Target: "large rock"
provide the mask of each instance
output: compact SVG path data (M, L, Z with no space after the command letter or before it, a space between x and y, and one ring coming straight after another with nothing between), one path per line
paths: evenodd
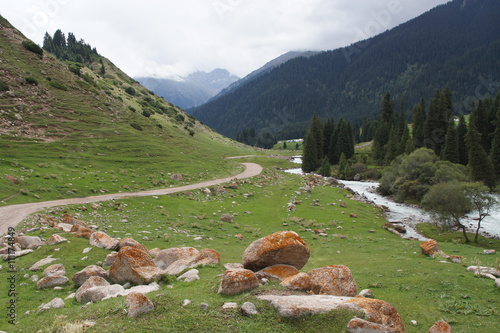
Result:
M123 247L118 253L115 260L111 266L109 272L109 278L115 283L122 283L130 282L138 285L147 284L160 279L164 273L160 268L156 267L151 257L148 252L144 252L132 247Z
M20 236L16 238L16 242L19 244L22 249L35 249L41 246L45 245L45 242L40 239L39 237L33 236Z
M82 302L82 296L86 290L87 290L94 287L101 286L108 286L111 284L102 277L98 276L93 276L88 279L80 286L76 292L75 297L75 298L78 302Z
M218 291L219 294L230 295L241 294L239 293L247 292L259 287L259 281L257 277L253 271L245 269L235 269L226 271L222 278Z
M284 278L280 284L288 289L292 290L305 291L309 291L311 288L311 281L309 275L306 273L298 273L298 274L285 278Z
M44 277L57 276L65 276L66 273L65 268L63 264L56 264L49 266L44 270L43 275Z
M125 295L125 291L124 287L118 284L112 284L114 285L102 286L97 286L89 288L83 291L80 295L80 303L96 302L110 298L121 296Z
M124 238L119 241L117 249L118 250L122 248L127 246L135 248L145 252L148 252L147 248L143 245L137 241L131 238Z
M397 311L389 304L381 300L367 299L359 297L343 297L327 295L286 296L268 295L259 295L258 298L263 300L270 301L281 316L288 317L300 317L306 315L320 314L341 309L347 309L364 313L365 318L361 320L357 319L349 323L349 332L392 333L404 333L404 325Z
M310 276L311 290L314 294L322 294L338 296L350 296L352 297L357 295L357 286L350 270L348 267L341 265L331 265L311 270L307 274Z
M128 317L133 318L145 313L149 312L154 309L154 305L145 295L140 293L134 292L127 295L126 299L126 303L129 308L128 313Z
M72 280L75 284L75 285L79 287L88 279L93 276L98 276L102 277L106 279L109 278L109 274L106 270L99 266L95 265L91 265L78 272L73 275Z
M422 254L429 256L431 256L440 251L439 245L438 245L437 241L436 241L432 239L428 239L430 240L426 240L421 243L420 246Z
M86 223L77 219L73 217L69 214L64 214L62 222L68 224L75 225L79 225L84 227L88 227Z
M199 274L198 276L199 272L197 269L191 269L183 274L177 278L177 281L191 282L196 280L200 279Z
M115 239L116 238L111 237L105 233L100 231L91 234L89 240L89 245L94 246L108 250L114 250L118 248L118 246L119 240Z
M255 273L259 279L265 278L272 279L284 280L283 279L296 275L300 273L298 269L293 266L289 265L272 265L274 266L267 267Z
M200 251L192 247L182 247L180 248L170 248L160 251L156 256L154 260L155 265L161 269L165 269L177 260L190 258L195 255Z
M73 226L72 224L62 223L58 223L55 227L55 228L65 232L67 233L71 232L71 230Z
M116 259L118 252L114 251L112 252L106 256L105 260L103 264L104 267L111 266Z
M267 267L279 264L289 265L293 266L299 270L307 263L310 255L310 250L302 238L296 233L292 231L281 231L259 239L250 244L244 252L242 260L244 267L253 271L258 271Z
M450 325L445 321L444 320L440 320L433 325L428 332L429 333L452 333L452 329Z
M37 289L41 289L50 288L67 284L70 280L65 276L47 276L37 281Z
M181 259L176 261L167 267L164 272L169 275L175 275L179 274L188 269L196 267L200 265L203 266L216 264L220 263L220 255L217 251L210 249L202 249L195 255L191 257L185 259Z
M85 227L84 227L78 224L74 224L70 232L75 233L75 237L90 239L91 236L94 232L95 231L89 228Z
M54 245L67 241L67 239L62 237L61 236L57 234L53 234L49 239L47 242L48 245Z
M61 260L58 258L53 258L52 255L47 256L49 257L40 260L34 264L28 269L31 271L37 271L41 269L41 267L42 267L51 263L54 261Z

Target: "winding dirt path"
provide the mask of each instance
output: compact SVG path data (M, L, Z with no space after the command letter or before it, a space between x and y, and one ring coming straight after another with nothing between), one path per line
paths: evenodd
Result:
M11 205L0 207L0 235L6 233L9 227L15 227L26 218L30 215L42 209L59 206L74 204L82 204L106 201L122 198L159 195L163 195L192 190L217 185L228 182L235 179L242 179L252 177L260 174L263 169L260 165L253 163L240 163L246 167L245 171L237 175L221 179L211 180L193 184L178 187L136 192L127 192L86 197L65 199L41 202L22 204Z

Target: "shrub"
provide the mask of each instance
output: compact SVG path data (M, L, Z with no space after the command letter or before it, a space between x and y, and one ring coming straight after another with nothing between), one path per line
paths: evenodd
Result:
M175 117L176 120L180 122L183 122L185 119L184 115L180 114L177 114Z
M71 72L78 76L81 76L81 70L82 66L78 64L74 63L69 65L68 68Z
M38 80L32 77L26 77L25 79L26 83L34 85L38 85Z
M66 86L59 82L55 81L51 81L50 80L49 85L57 89L66 91L69 89Z
M136 123L132 123L131 125L130 123L130 126L137 130L142 131L143 129L141 125L140 127L140 125Z
M9 86L4 82L1 79L0 81L0 92L3 91L7 91L9 90Z
M22 44L24 47L26 49L40 56L41 57L43 57L43 49L31 40L26 40L22 42Z
M142 115L146 117L150 117L152 114L150 110L146 109L144 111L143 109Z
M128 94L132 96L135 96L136 94L136 90L132 87L130 86L126 88L125 91Z
M132 106L130 106L128 107L130 111L134 112L138 111Z

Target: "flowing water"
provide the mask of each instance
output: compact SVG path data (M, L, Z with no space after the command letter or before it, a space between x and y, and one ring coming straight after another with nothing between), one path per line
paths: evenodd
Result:
M406 234L401 235L405 238L416 238L420 240L425 240L426 238L416 232L413 225L423 222L432 222L432 218L422 209L416 206L412 205L398 203L377 193L375 190L378 185L378 182L346 181L342 180L341 183L355 192L364 199L372 202L377 205L381 205L386 206L389 210L386 214L388 222L399 222L404 225L407 230ZM482 221L480 232L489 237L500 238L500 196L496 195L498 203L486 218ZM462 219L462 223L468 227L471 232L475 232L477 225L477 221L473 219L477 217L477 213L471 212L468 216ZM286 170L286 172L294 174L302 174L302 170L298 168ZM294 156L292 162L300 164L301 160L300 156Z

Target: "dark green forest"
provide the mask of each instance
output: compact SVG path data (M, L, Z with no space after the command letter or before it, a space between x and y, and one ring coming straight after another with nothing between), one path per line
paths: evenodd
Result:
M248 143L252 141L263 147L269 146L268 141L303 137L313 113L323 120L330 118L347 120L357 127L362 127L363 121L376 118L379 112L379 102L388 90L396 102L409 110L423 98L430 101L437 89L447 86L454 92L454 114L469 114L472 110L470 106L472 101L494 96L500 87L500 24L500 2L495 0L456 0L436 8L410 21L370 39L339 49L320 53L313 56L292 59L269 72L214 100L190 111L196 118L225 135ZM254 136L250 140L244 141L250 132Z

